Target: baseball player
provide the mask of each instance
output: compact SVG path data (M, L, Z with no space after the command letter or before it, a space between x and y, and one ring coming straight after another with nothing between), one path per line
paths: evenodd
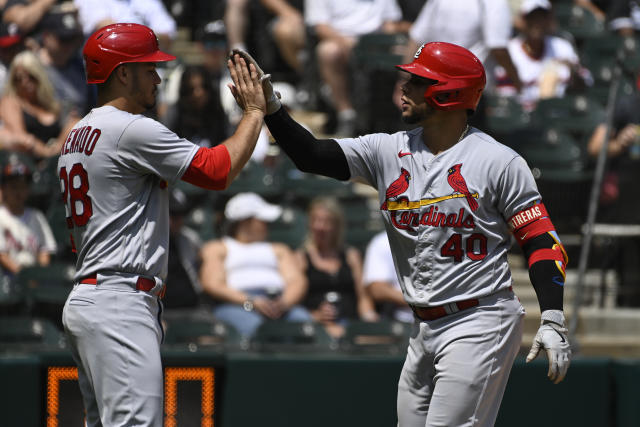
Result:
M542 321L527 360L535 358L541 348L546 350L549 360L548 376L555 384L563 379L570 362L570 350L563 315L563 289L566 255L525 161L513 151L479 130L467 125L467 115L476 108L486 81L484 69L480 61L467 49L448 43L434 42L420 46L411 64L397 66L410 76L402 86L402 118L406 123L418 125L415 129L391 134L372 134L350 139L317 139L290 117L270 89L268 78L263 80L267 105L266 123L275 139L301 170L343 180L358 178L378 189L379 201L403 294L415 315L414 327L398 387L398 420L401 427L464 426L492 426L495 421L511 367L521 342L524 310L511 288L512 280L507 260L512 234L522 247L529 263L530 278L537 294L542 314ZM242 53L246 61L253 62L247 53Z
M159 50L156 35L148 27L137 24L114 24L101 28L88 38L83 50L88 82L97 84L99 106L91 110L70 132L62 148L58 168L68 225L77 256L75 284L64 307L63 322L77 366L88 426L163 426L163 378L159 347L163 336L161 324L163 281L167 273L167 254L169 235L169 186L180 179L206 189L222 189L227 187L249 158L259 134L265 111L265 100L255 67L238 58L228 64L233 83L230 88L243 112L243 117L234 135L215 148L202 148L176 135L159 123L140 114L154 106L159 80L155 63L176 58Z

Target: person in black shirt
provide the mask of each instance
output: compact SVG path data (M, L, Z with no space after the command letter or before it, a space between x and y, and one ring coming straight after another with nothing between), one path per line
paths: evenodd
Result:
M309 285L303 304L310 312L315 321L322 323L332 336L339 336L343 334L345 325L349 320L360 319L371 321L377 320L379 316L375 311L373 301L365 290L362 281L362 257L357 249L345 245L343 240L344 226L344 215L336 199L328 197L322 197L312 200L309 209L309 229L307 238L302 247L297 252L297 257L305 272Z

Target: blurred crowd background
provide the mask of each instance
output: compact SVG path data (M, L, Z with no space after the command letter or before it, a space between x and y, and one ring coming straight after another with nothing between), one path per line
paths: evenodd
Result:
M422 42L450 41L471 49L485 64L489 83L471 123L520 153L531 166L546 205L571 257L565 305L571 304L571 281L577 264L598 153L606 140L608 155L596 222L601 225L594 237L583 303L602 309L640 306L640 137L640 2L624 0L197 0L0 0L0 150L2 203L0 207L0 315L46 318L60 328L61 307L71 284L74 262L56 168L58 151L71 126L96 104L95 88L86 84L81 53L85 39L96 29L113 22L139 22L154 29L163 50L176 54L178 60L158 65L162 80L155 109L147 113L181 136L203 146L215 146L231 135L241 115L227 87L226 57L232 47L246 48L272 77L285 107L317 135L344 137L406 129L399 115L399 84L403 78L393 65L409 62ZM333 339L345 336L350 324L396 322L407 324L412 318L398 289L374 190L358 184L339 182L299 172L272 141L265 126L250 163L227 191L209 192L181 183L171 190L171 238L166 301L167 319L190 315L222 322L244 337L252 337L266 320L282 319L318 323ZM513 269L525 270L518 249L513 249Z

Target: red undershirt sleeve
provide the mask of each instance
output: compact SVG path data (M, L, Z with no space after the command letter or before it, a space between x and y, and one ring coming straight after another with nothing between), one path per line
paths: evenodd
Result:
M226 147L222 145L211 148L202 147L197 151L188 168L183 175L181 179L186 182L199 187L211 190L221 190L226 188L227 180L231 165L231 161L229 153Z

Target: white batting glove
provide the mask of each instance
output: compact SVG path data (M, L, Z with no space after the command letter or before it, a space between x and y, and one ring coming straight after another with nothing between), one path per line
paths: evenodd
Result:
M571 351L567 335L567 330L564 324L564 316L561 310L546 310L542 313L541 320L541 324L535 337L530 351L526 359L527 363L536 358L541 348L546 351L549 363L548 378L556 384L563 380L569 367L571 358Z
M281 104L280 99L282 95L278 92L273 90L273 87L270 74L265 74L253 57L247 52L241 49L233 49L230 53L231 60L233 61L235 53L244 59L248 67L250 63L255 66L262 85L265 96L267 110L267 114L272 114L276 112L281 108Z

